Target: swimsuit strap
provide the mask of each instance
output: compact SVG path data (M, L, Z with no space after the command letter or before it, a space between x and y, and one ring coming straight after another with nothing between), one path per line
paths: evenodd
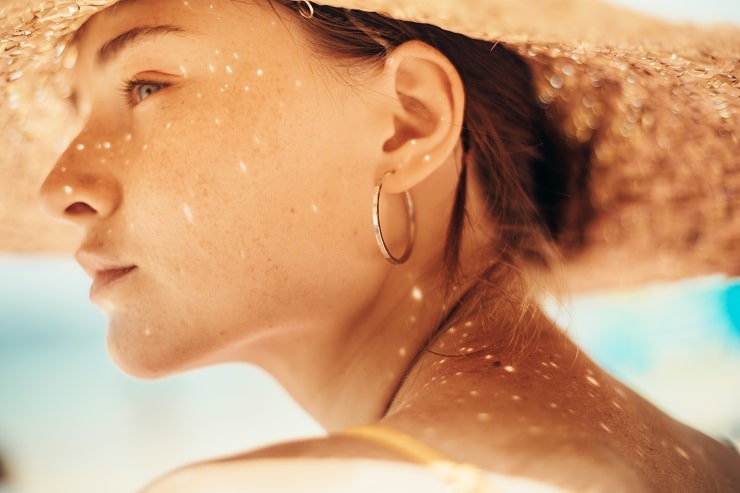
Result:
M500 491L487 481L485 471L470 464L456 462L441 452L416 438L397 429L378 424L371 424L350 428L340 432L340 435L375 443L400 454L414 462L427 467L456 493L497 493Z
M347 429L341 432L341 435L347 436L375 443L400 454L414 462L424 465L436 462L454 462L453 460L436 449L412 436L394 428L377 424L368 424Z

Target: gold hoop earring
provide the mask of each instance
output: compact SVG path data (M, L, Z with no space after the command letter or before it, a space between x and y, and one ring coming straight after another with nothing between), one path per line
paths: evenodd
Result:
M409 241L405 251L400 257L395 257L389 250L383 236L380 224L380 213L379 209L380 195L385 178L396 171L388 171L382 175L373 192L372 209L372 219L376 241L382 255L392 264L397 265L402 264L407 261L412 251L415 237L415 213L413 201L409 191L404 192L406 202L409 225Z
M298 6L298 10L301 16L307 19L312 19L315 13L314 8L310 0L298 0L299 4Z

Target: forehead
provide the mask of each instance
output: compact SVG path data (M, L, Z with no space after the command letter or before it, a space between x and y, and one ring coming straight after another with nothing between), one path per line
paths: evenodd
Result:
M248 35L248 26L255 27L266 10L267 4L257 0L121 0L110 7L92 16L78 31L74 36L73 43L79 51L88 51L98 49L104 44L129 31L138 28L144 28L145 36L132 36L137 40L153 35L181 32L209 34L209 36L228 35L235 22L249 18L249 23L241 25L243 35ZM168 29L146 29L159 26L170 26Z

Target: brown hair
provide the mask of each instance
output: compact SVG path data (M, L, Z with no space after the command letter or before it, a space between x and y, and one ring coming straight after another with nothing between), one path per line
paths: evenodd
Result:
M489 215L497 227L498 243L493 246L492 257L519 271L526 266L549 267L552 262L552 239L559 235L565 203L566 178L561 165L563 151L538 102L529 65L517 54L502 43L476 40L431 25L397 20L380 14L313 4L313 14L307 17L304 3L291 0L272 0L306 18L301 24L311 40L316 53L340 63L345 60L356 66L359 60L365 68L382 64L393 49L406 41L419 40L428 44L449 58L460 74L466 93L465 117L461 136L465 153L464 164L457 188L455 204L448 229L445 252L446 267L453 278L457 269L460 243L465 221L465 201L468 166L482 183Z

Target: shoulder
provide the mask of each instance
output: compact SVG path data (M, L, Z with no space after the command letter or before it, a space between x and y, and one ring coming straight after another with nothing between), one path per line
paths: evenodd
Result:
M462 493L564 493L568 491L530 479L493 473L481 472L480 483L470 479L463 474L453 474L430 467L388 460L332 458L277 458L273 459L244 459L209 463L187 467L169 474L146 488L142 493L216 493L239 492L262 493L376 493L380 491L387 493L406 493L410 491L423 491L427 493L448 493L453 490Z

